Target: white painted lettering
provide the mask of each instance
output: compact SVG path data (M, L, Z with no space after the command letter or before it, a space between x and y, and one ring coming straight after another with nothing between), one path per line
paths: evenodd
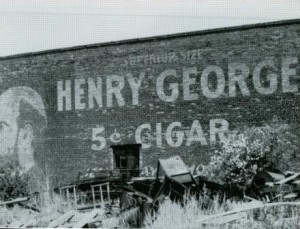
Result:
M294 92L298 92L298 85L294 84L291 84L290 78L293 77L299 79L299 76L296 75L296 68L291 68L291 65L294 65L298 63L298 61L297 57L290 57L284 59L282 65L282 87L283 93Z
M166 131L166 140L168 144L172 147L178 147L182 145L184 138L184 132L182 131L175 131L173 132L173 129L177 127L181 128L181 123L179 122L172 122L168 127ZM178 139L174 141L171 133L175 133L175 138Z
M171 90L171 94L170 95L166 95L164 91L164 82L167 77L170 76L177 78L176 70L170 69L171 70L166 70L161 73L157 79L156 88L157 94L162 101L167 102L173 102L178 98L179 94L178 83L170 83L169 86L169 90Z
M115 96L118 106L124 106L125 104L124 98L122 96L121 92L124 87L125 82L124 81L124 77L121 77L117 75L111 75L113 76L108 76L106 81L107 91L107 107L112 107L113 105L113 96Z
M250 92L247 86L246 81L246 80L250 73L249 68L246 64L238 63L232 63L228 65L229 91L229 97L236 97L236 86L238 85L241 91L243 96L250 96ZM240 73L236 72L239 71L240 71Z
M229 129L229 124L227 120L221 119L214 119L210 120L210 144L215 144L217 140L217 134L219 138L221 140L223 140L225 137L224 133Z
M148 131L151 131L151 125L147 123L141 125L136 129L135 134L135 139L136 143L142 144L142 148L146 149L151 147L151 142L147 142L149 143L143 141L142 136L142 132L146 129L148 129Z
M269 81L269 85L268 87L264 87L262 84L261 79L261 72L263 68L270 68L270 67L274 69L275 67L275 65L273 61L271 60L265 60L256 65L253 71L253 84L256 90L261 94L266 95L274 93L277 89L277 75L274 73L268 73L267 78L268 83Z
M64 103L65 105L65 110L71 110L71 90L71 80L66 80L65 83L65 87L63 90L63 81L58 81L57 84L57 103L58 111L63 111L64 109Z
M127 76L129 84L131 88L132 94L132 105L139 105L139 90L141 86L141 84L145 76L145 72L142 72L137 80L135 79L131 73L128 73Z
M194 120L192 124L191 128L189 132L187 142L186 141L186 146L190 146L192 143L193 142L200 142L202 146L203 145L207 145L207 142L205 137L201 126L199 122L199 120Z
M85 84L85 80L86 79L80 78L74 80L75 86L75 108L76 110L80 110L85 109L86 105L83 101L82 103L82 99L84 96L84 90L81 86Z
M225 87L225 79L223 71L221 68L215 65L211 65L204 69L201 76L201 88L204 96L205 96L208 98L217 98L223 94ZM210 88L209 83L209 78L208 80L209 74L210 76L212 72L214 72L217 80L216 87L216 88L213 92Z
M91 78L88 79L88 99L89 109L95 108L94 107L94 99L98 105L99 109L100 108L103 106L102 95L102 78L98 77L97 78L97 85L95 85L95 83L93 79Z
M193 68L184 68L183 71L183 99L186 100L197 100L198 98L198 94L196 93L191 93L190 89L190 85L195 84L196 82L196 78L190 76L198 74L197 73L197 68L195 67L191 67Z

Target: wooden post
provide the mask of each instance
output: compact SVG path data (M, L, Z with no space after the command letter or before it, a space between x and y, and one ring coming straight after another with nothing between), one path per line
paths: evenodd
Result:
M77 209L77 197L75 185L73 187L74 198L75 202L75 209Z
M102 189L102 185L98 186L100 187L100 193L101 201L101 205L104 207L105 206L104 203Z
M80 203L84 202L82 200L82 194L81 190L79 190L79 194L78 195L79 199L79 203Z
M158 160L157 165L157 174L156 178L158 181L159 177L159 170L160 164Z
M66 188L67 195L67 199L69 207L70 207L70 199L69 188Z
M109 181L107 184L107 193L108 201L110 204L110 194Z
M94 186L92 186L92 187L92 191L93 203L95 209L96 207L95 199Z
M59 190L60 196L60 203L62 210L63 208L63 201L62 201L63 199L61 187Z

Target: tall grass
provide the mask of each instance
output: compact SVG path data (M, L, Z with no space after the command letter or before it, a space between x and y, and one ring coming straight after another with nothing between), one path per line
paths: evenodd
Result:
M40 205L39 212L31 209L24 208L24 206L20 206L16 204L12 206L0 206L0 227L46 227L51 221L56 219L62 215L65 212L69 210L63 200L57 195L53 193L43 193L43 197L44 201ZM29 202L25 202L25 204L33 206L31 200Z
M158 211L154 214L147 214L145 221L145 228L149 229L162 228L188 228L192 229L211 228L233 229L248 228L252 229L279 228L297 229L300 228L300 206L295 206L265 207L258 209L245 211L245 212L242 211L248 203L233 201L226 201L221 204L216 199L203 198L199 201L194 198L188 198L184 204L179 204L167 199L163 202L161 204ZM211 216L229 211L233 211L235 210L241 210L240 219L234 221L229 223L219 224L221 218L216 217L206 221L202 221L202 220Z

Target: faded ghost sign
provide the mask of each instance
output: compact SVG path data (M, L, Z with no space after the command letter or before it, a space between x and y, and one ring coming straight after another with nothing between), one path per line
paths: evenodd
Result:
M233 98L237 96L238 90L242 96L249 97L256 94L265 95L270 95L276 92L283 93L293 93L298 92L298 84L294 81L299 78L296 71L298 65L298 61L297 57L290 57L282 58L279 71L275 65L275 58L269 57L255 65L252 69L244 63L237 62L228 64L226 77L223 69L216 65L210 65L203 69L199 69L196 67L184 67L178 71L175 69L167 69L163 71L156 76L150 76L143 70L137 77L129 72L119 75L100 76L93 78L77 78L73 80L65 80L57 82L57 107L58 111L84 110L101 109L131 105L136 106L137 110L144 99L141 87L144 81L149 81L149 77L156 79L152 85L155 89L157 98L164 103L175 103L180 100L183 101L194 101L206 99ZM227 120L220 118L209 120L209 138L206 140L201 124L199 120L193 120L187 131L182 131L182 122L174 120L174 122L169 123L165 130L162 129L162 123L144 123L135 128L135 139L137 143L142 143L142 148L148 148L152 147L151 138L154 132L156 146L161 147L163 143L162 134L164 131L166 143L171 147L190 146L193 142L197 142L203 145L214 144L217 140L217 135L220 139L224 137L224 132L228 130L229 124ZM92 129L92 140L94 143L90 146L94 150L101 150L105 148L107 143L103 134L105 130L105 126ZM116 143L121 142L121 134L116 132L110 134L110 139L112 143ZM123 93L126 86L130 92L130 99L126 101ZM249 86L249 75L253 76ZM254 88L253 95L250 91L249 88ZM175 53L171 57L176 58ZM184 144L184 138L187 138Z
M279 90L283 93L294 92L298 92L298 85L294 82L290 82L294 78L298 78L296 71L298 63L297 57L290 57L281 59L281 65L280 74L277 74L278 70L275 66L274 58L268 58L255 65L251 73L248 65L244 63L229 63L227 71L229 75L225 76L223 69L216 65L211 65L202 70L195 67L182 68L181 72L174 69L168 69L161 72L158 76L153 77L157 79L155 85L157 97L164 102L176 102L177 100L190 101L198 100L202 96L197 93L191 91L191 87L198 87L203 96L209 99L215 99L226 96L233 97L237 97L237 90L240 90L243 96L252 96L247 85L246 81L250 74L253 76L251 83L256 92L263 95L269 95ZM81 110L119 106L120 107L128 105L138 105L143 98L140 98L140 89L143 82L148 77L145 72L141 72L139 76L135 76L131 73L126 73L123 75L111 75L102 77L90 78L80 78L72 80L57 81L57 95L58 111ZM131 100L126 102L122 93L124 87L129 87L131 94ZM200 84L196 82L196 75L200 74ZM181 82L183 92L180 96L179 89ZM167 78L171 79L173 83L166 83ZM229 91L224 91L227 85ZM74 106L72 106L72 100L74 100ZM269 81L264 84L263 81Z
M11 88L20 87L29 87L39 95L43 103L47 125L43 134L35 134L43 140L40 149L33 152L34 160L51 165L52 171L56 171L57 181L73 180L78 171L96 167L110 169L113 165L111 146L140 143L140 167L156 168L157 159L180 155L187 165L206 164L217 147L220 140L226 136L224 132L251 126L262 126L269 122L274 116L298 130L300 109L300 41L299 37L300 21L296 21L208 31L138 40L46 51L41 53L26 54L15 57L0 58L0 95ZM4 139L11 135L3 134ZM36 130L42 129L40 124Z

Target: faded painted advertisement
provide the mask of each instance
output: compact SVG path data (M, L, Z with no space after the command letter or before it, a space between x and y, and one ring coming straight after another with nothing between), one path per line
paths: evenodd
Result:
M263 125L275 117L296 127L299 123L300 47L300 23L269 25L221 31L212 31L155 39L90 46L5 58L0 61L1 90L0 103L1 145L0 149L1 155L12 155L27 171L36 166L49 165L57 182L74 180L79 172L96 166L105 169L123 166L122 155L119 155L117 165L114 157L114 146L134 145L140 154L139 161L130 166L135 169L141 169L141 174L152 176L155 172L157 158L165 158L179 154L189 166L191 171L196 174L202 171L210 156L228 131L233 131L240 127Z
M248 97L265 96L269 96L277 92L277 94L294 93L298 93L298 86L294 79L298 78L297 73L298 57L287 57L281 59L279 74L274 72L277 70L275 66L276 57L267 57L266 59L255 65L251 73L249 66L242 62L229 63L226 77L223 69L216 65L211 65L202 70L192 67L180 69L177 74L176 69L166 69L157 76L152 76L143 71L138 77L134 77L131 73L125 73L125 75L114 75L92 78L77 78L73 80L57 81L57 107L58 111L84 110L89 111L95 109L105 109L115 107L119 107L134 106L138 107L145 103L142 95L141 88L143 82L149 82L149 78L157 79L152 85L155 89L156 100L160 103L171 103L175 104L181 101L191 101L200 102L205 99L232 98L239 96ZM218 118L220 119L210 119L208 133L204 134L203 129L199 120L191 120L191 126L185 128L180 121L175 121L167 124L166 130L162 130L162 123L144 123L136 127L134 133L134 138L137 143L141 143L143 148L150 148L152 145L152 136L155 135L154 143L158 148L163 146L162 134L164 134L167 145L171 147L190 146L194 141L202 145L215 144L218 138L224 138L223 133L229 130L229 124L227 120ZM92 150L100 150L105 149L107 143L104 135L105 127L92 128L92 142L98 142L91 145ZM122 134L115 131L112 133L107 133L111 144L121 142L122 140ZM130 100L125 101L124 88L125 86L129 87ZM252 75L252 80L247 82L249 75ZM253 92L250 92L249 88L254 88ZM172 139L176 136L177 141ZM200 82L196 82L199 77ZM225 87L229 88L225 92ZM205 135L209 136L206 140ZM268 81L267 84L262 81ZM267 75L263 73L267 71ZM182 89L178 88L182 85ZM215 82L215 85L210 87Z

